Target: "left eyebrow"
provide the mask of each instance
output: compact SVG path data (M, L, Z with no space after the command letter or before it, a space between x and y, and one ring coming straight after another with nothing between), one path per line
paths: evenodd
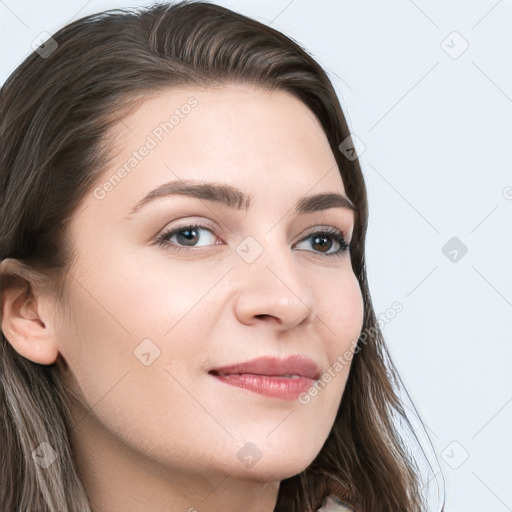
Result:
M183 195L220 203L234 209L246 211L249 209L251 197L238 188L228 184L213 182L201 182L194 180L181 180L163 184L151 191L131 209L127 218L128 219L148 203L160 198L176 195ZM355 205L344 195L336 193L321 193L300 198L296 203L294 209L296 214L304 214L332 208L342 208L356 211Z

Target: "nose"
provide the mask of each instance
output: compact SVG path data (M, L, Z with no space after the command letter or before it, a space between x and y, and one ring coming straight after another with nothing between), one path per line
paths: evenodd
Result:
M246 325L255 325L262 322L271 323L280 330L286 330L310 321L316 316L314 296L298 270L291 253L285 254L280 251L270 255L270 251L266 248L256 261L249 264L244 261L238 261L236 271L236 281L238 289L234 303L234 312L239 321Z

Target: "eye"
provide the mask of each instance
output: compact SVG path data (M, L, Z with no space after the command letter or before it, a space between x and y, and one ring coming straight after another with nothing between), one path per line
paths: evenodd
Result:
M342 232L334 228L328 227L323 229L307 236L302 242L307 240L311 241L311 246L316 247L320 253L328 257L340 256L348 250L350 246L346 241ZM338 248L330 252L328 252L334 246Z
M213 239L217 238L209 227L198 223L194 224L186 225L173 228L164 232L158 237L156 241L158 245L178 251L188 251L198 247L217 244L221 242L199 244L196 242L200 239L201 232L205 231L209 233ZM313 251L328 257L340 256L348 250L350 246L345 240L343 233L336 228L326 227L312 233L300 241L299 244L309 241L309 246L313 247Z
M186 250L189 248L199 247L203 245L212 245L207 243L196 245L197 240L200 238L200 234L203 230L209 232L215 239L215 236L210 228L200 224L192 224L171 229L161 234L156 241L159 245L164 246L172 245L175 250ZM175 237L175 242L171 241ZM180 246L181 243L184 247Z

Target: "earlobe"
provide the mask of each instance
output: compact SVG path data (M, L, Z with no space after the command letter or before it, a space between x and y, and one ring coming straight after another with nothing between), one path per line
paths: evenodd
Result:
M1 262L0 266L2 282L1 297L1 329L7 340L18 353L27 359L39 364L46 365L53 364L58 356L58 350L50 318L44 317L44 307L45 297L35 295L34 289L30 282L30 275L32 271L27 269L22 263L16 260L8 259Z

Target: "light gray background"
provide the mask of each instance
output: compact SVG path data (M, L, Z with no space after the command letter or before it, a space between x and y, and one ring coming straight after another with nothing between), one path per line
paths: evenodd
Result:
M419 1L251 0L215 2L270 24L298 41L325 67L340 97L352 130L365 146L361 159L369 194L370 216L367 251L369 281L377 314L386 311L395 300L403 303L404 310L385 326L384 333L409 393L428 430L446 479L447 512L512 512L512 341L509 328L512 315L512 10L511 0L451 1ZM44 1L0 0L1 32L1 83L31 51L31 43L42 31L52 33L74 19L110 8L146 5L154 2L107 1L103 0ZM456 246L441 250L452 237L457 237ZM468 248L462 256L461 242Z

